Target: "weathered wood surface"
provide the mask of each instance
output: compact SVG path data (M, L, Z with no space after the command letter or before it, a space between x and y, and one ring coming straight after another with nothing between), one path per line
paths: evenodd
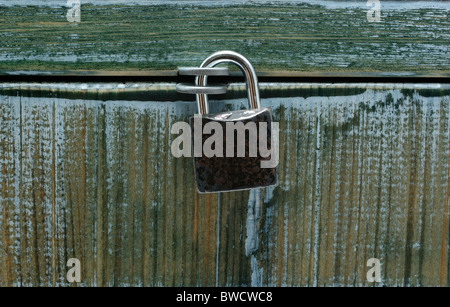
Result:
M140 6L123 0L121 4L109 5L104 1L81 1L81 23L72 23L67 20L67 1L6 1L0 5L0 72L5 73L39 73L69 71L132 71L139 76L143 71L166 70L173 71L180 66L198 66L206 56L216 51L230 49L241 53L250 59L257 71L272 73L276 71L327 72L383 72L432 74L449 76L450 72L449 48L450 42L450 1L422 2L410 1L388 2L381 1L381 22L369 22L367 18L367 1L350 2L310 1L264 1L246 2L229 0L225 1L140 1Z
M278 87L290 93L291 98L269 94L273 84L262 84L263 106L272 106L276 120L280 122L280 145L279 186L261 191L226 193L219 195L198 195L194 189L192 160L188 158L173 158L170 152L170 127L176 121L185 120L195 112L195 102L185 102L120 100L113 98L124 90L121 84L109 85L107 92L99 85L48 86L55 89L44 97L34 97L36 84L2 84L0 99L0 285L66 285L67 259L78 258L82 265L82 285L166 285L171 286L230 285L422 285L426 286L449 285L450 95L448 87L436 85L367 84L339 85L292 84ZM382 283L368 283L366 261L374 256L382 262ZM244 98L213 102L213 109L246 107ZM242 85L234 85L229 89L243 94ZM169 93L175 89L172 84L166 86Z

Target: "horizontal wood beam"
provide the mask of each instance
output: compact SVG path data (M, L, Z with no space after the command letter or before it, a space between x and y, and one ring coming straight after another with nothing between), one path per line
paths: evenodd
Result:
M121 75L138 75L172 74L180 66L198 66L207 56L215 51L229 49L242 53L254 64L256 70L268 74L355 73L396 72L438 75L450 73L450 61L448 56L450 41L449 3L435 2L431 5L422 5L407 1L381 6L381 22L369 22L367 18L368 8L365 1L347 3L331 6L322 1L317 4L303 2L298 4L261 2L249 4L240 4L232 0L226 5L219 4L201 5L196 2L185 1L174 4L140 5L119 4L106 6L100 2L95 5L81 3L81 19L79 23L68 22L65 2L43 6L44 1L29 1L27 6L0 6L0 35L1 39L0 60L0 70L4 72L27 73L63 71L71 73L75 71L85 74L117 73Z

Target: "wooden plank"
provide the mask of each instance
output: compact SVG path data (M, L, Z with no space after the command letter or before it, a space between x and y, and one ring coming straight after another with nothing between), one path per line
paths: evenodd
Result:
M114 285L179 286L286 286L404 286L448 286L448 226L449 190L450 94L446 85L426 84L261 84L264 105L273 108L275 120L280 122L280 148L279 185L274 188L216 195L198 195L194 188L191 158L174 158L170 152L170 145L175 136L170 134L170 127L177 121L186 121L196 110L195 102L177 101L143 101L119 99L121 89L109 84L87 86L39 84L2 84L0 98L1 121L0 178L2 189L0 196L0 282L1 286L22 285L110 286ZM238 99L212 101L212 109L239 108L247 103L242 84L234 84L232 90ZM374 257L382 262L382 283L370 283L366 280L367 260ZM68 258L78 258L82 265L82 283L70 284L66 278ZM162 90L161 85L139 84L144 87ZM277 96L281 88L290 94ZM165 86L167 91L174 91L173 84Z
M15 174L19 167L19 157L15 153L20 149L14 141L17 137L17 133L21 127L20 120L20 104L15 103L3 95L0 108L2 116L1 125L1 170L0 174L2 190L1 198L0 225L2 235L0 242L0 286L11 286L20 284L21 277L20 264L21 266L20 247L20 223L17 203L19 188L18 190L19 183Z
M322 110L310 113L318 115L314 118L323 122L323 129L316 127L312 131L327 131L326 136L319 136L321 146L308 142L308 137L299 138L293 149L306 145L310 152L319 147L322 152L320 166L323 172L316 187L321 190L318 194L322 200L320 211L322 223L318 233L314 225L314 199L310 199L304 211L308 216L296 232L291 227L298 224L290 214L287 220L289 232L296 235L279 235L272 237L275 231L281 232L284 227L282 205L286 202L281 194L276 195L271 199L279 205L278 215L268 215L266 233L261 234L269 240L266 246L272 247L269 253L270 265L262 258L260 265L266 270L268 264L271 271L267 285L282 285L283 267L289 268L290 258L298 256L298 250L292 247L293 254L278 261L286 240L291 239L287 247L289 251L296 240L303 238L302 243L306 248L306 257L316 257L317 270L308 266L308 262L301 261L303 274L307 274L306 278L297 273L295 277L297 281L305 280L307 285L315 285L316 277L319 285L369 285L365 280L365 263L369 258L376 257L381 258L384 269L385 285L441 285L448 271L439 269L447 252L447 230L441 227L447 223L448 200L440 196L437 202L422 197L419 208L417 196L427 192L426 177L441 178L448 172L448 151L443 149L444 160L435 154L426 153L438 139L437 126L448 129L448 115L439 121L438 116L445 114L448 107L439 97L435 102L427 101L428 111L417 117L414 110L422 108L422 102L417 94L409 96L385 90L367 91L363 96L346 97L345 102L325 104L310 97L309 102L316 110L324 106ZM316 184L315 167L312 163L308 172L300 172L306 176L294 186L302 186L302 182ZM437 236L445 239L436 241L420 227L430 218L429 227L442 234ZM282 170L287 168L295 179L295 169L289 166L290 159L285 156ZM281 189L294 194L295 187L282 180ZM300 114L296 113L295 119L308 123L308 114L306 110ZM436 174L429 165L438 165L437 160L444 164ZM432 246L425 247L414 238L425 240ZM357 170L361 175L352 175L352 165L358 165ZM270 231L274 221L280 222L277 230ZM440 213L425 216L422 209ZM435 127L433 133L425 129L427 124ZM315 244L319 244L319 254L313 254ZM290 213L297 204L289 202ZM308 198L317 194L303 191ZM374 108L364 106L375 100ZM448 147L447 140L438 145ZM439 195L445 195L445 189L440 189ZM441 223L435 220L443 217L445 222ZM433 189L438 188L428 180ZM302 159L307 159L307 155L301 154ZM354 133L360 129L360 137ZM294 150L290 154L298 158ZM288 273L297 271L288 268ZM356 150L351 145L354 141Z
M11 1L0 7L0 34L2 38L2 48L0 52L0 71L4 74L36 73L41 74L120 74L145 75L150 71L166 70L172 75L178 66L197 66L210 54L219 50L232 49L248 57L258 71L264 71L274 75L296 72L310 73L393 72L439 75L450 73L450 64L448 56L450 24L448 14L450 7L448 3L439 1L424 3L406 1L381 4L381 22L369 22L367 18L368 7L366 1L333 3L325 1L279 2L261 1L243 4L239 1L218 2L162 1L157 4L124 2L113 5L98 1L93 4L81 3L81 22L75 23L69 22L66 17L69 8L60 2L28 1L26 6Z

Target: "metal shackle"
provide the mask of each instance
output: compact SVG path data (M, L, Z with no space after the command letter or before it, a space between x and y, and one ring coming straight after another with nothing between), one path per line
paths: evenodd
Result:
M249 61L245 57L238 53L231 51L220 51L211 55L201 63L200 68L211 68L222 63L232 63L238 66L243 73L246 80L246 83L250 108L255 109L261 108L258 82L255 70ZM209 113L208 98L207 94L203 93L196 93L199 114L205 114ZM207 75L200 75L196 77L196 86L206 87L207 82Z

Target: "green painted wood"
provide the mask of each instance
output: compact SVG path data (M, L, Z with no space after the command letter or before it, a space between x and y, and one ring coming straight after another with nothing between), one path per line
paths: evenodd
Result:
M216 286L249 286L254 285L285 286L404 286L449 286L450 102L449 87L443 84L371 84L307 84L261 84L263 106L272 106L275 120L280 122L280 145L279 186L258 191L200 195L195 192L192 158L174 158L170 152L170 145L175 136L170 134L170 126L177 121L186 121L196 110L195 102L151 100L144 101L119 99L124 84L90 84L82 90L82 84L2 84L0 96L0 286L68 286L66 261L70 258L79 258L82 266L82 279L78 286ZM381 259L381 284L366 282L367 260L373 257ZM245 107L247 98L212 101L212 111ZM54 89L35 98L36 87ZM288 91L290 96L277 95L274 87ZM109 92L109 99L104 99L105 87ZM145 84L150 89L162 85ZM172 83L166 90L175 91Z
M64 1L45 6L37 6L43 1L29 1L27 6L8 5L0 7L0 69L2 73L44 72L60 73L64 71L113 71L113 73L139 75L149 71L169 70L173 74L178 66L197 66L210 54L216 51L230 49L243 54L251 61L257 71L269 72L284 71L311 73L398 72L438 75L450 73L449 49L450 39L449 3L437 1L420 6L415 2L404 1L381 5L381 22L372 23L367 20L368 7L365 1L349 4L332 5L325 2L278 3L258 2L243 4L232 2L228 4L196 4L186 1L175 4L157 4L133 5L129 4L105 5L81 4L81 23L69 23L66 17L68 9Z

